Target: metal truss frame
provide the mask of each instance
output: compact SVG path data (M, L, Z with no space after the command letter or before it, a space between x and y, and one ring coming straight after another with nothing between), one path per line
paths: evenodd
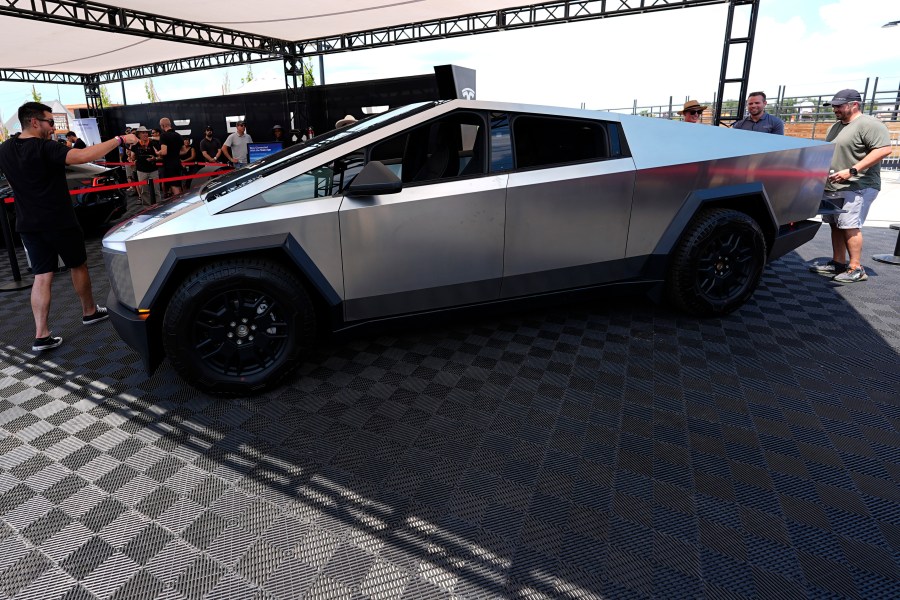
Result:
M0 68L0 81L38 83L63 84L82 85L84 76L79 74L65 73L60 73L15 69L4 69Z
M280 53L238 52L226 52L199 56L137 66L101 72L96 75L101 84L141 79L152 77L247 64L252 64L261 62L282 60L284 55Z
M730 4L716 110L717 121L721 111L721 91L725 83L741 82L743 95L748 80L758 0L559 0L505 9L299 41L289 41L255 35L250 33L110 6L83 0L0 0L0 15L12 16L135 36L220 48L226 52L136 66L91 74L54 73L0 68L0 81L15 81L84 85L89 106L97 87L102 84L273 60L284 60L287 90L295 94L293 102L300 105L295 68L296 63L306 57L499 31L693 7ZM749 35L743 38L732 38L731 31L734 6L754 4L754 19ZM745 43L746 50L742 78L725 79L729 47Z
M176 42L216 47L231 51L124 68L96 73L101 83L108 83L279 59L327 54L499 31L701 6L729 3L737 0L560 0L515 8L493 11L299 41L289 41L265 37L238 31L79 0L44 0L25 4L17 0L0 0L0 15L12 16ZM31 71L0 71L0 80L44 82L27 74ZM5 73L14 73L14 78L5 79ZM74 77L73 73L58 75Z
M294 43L294 55L317 55L380 47L508 30L654 12L698 6L707 6L727 3L734 0L558 0L558 1L423 22L300 41Z
M735 120L740 119L744 115L749 76L755 33L760 5L760 0L731 0L729 3L719 82L713 116L713 125L718 126L722 120L722 103L724 101L725 85L735 83L740 84ZM744 35L735 35L734 26L734 15L736 7L749 7L750 12L748 30ZM739 50L742 46L744 50L741 77L728 77L728 65L731 49Z
M284 45L284 41L227 28L151 14L120 7L114 7L84 0L45 0L26 2L18 0L0 0L0 15L41 21L64 25L132 35L181 43L198 44L236 51L269 51Z

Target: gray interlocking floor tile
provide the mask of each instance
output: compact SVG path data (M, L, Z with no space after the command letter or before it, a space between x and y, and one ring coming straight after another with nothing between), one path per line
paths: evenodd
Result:
M745 308L721 320L696 320L637 299L576 304L330 343L315 353L284 386L253 399L217 400L194 392L175 376L167 362L150 379L110 326L82 329L67 310L76 301L70 286L57 281L50 321L67 342L41 357L26 351L33 328L28 302L0 302L0 306L0 503L0 595L25 599L346 598L401 600L419 598L638 598L900 597L900 402L900 302L900 268L868 265L868 283L842 287L805 271L805 261L830 254L827 230L808 245L767 266L761 287ZM98 298L108 291L96 241L89 241L89 261ZM865 230L867 248L892 248L896 234L888 230Z

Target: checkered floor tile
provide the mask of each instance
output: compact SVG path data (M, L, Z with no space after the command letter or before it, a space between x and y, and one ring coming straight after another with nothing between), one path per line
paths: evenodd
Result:
M287 384L259 398L222 401L199 394L179 380L167 363L148 379L134 354L107 324L86 328L79 324L74 294L64 274L55 283L51 324L66 340L60 348L37 356L29 350L33 331L27 290L0 294L0 599L87 600L238 598L264 599L727 598L900 598L900 268L868 261L869 282L841 287L806 271L804 262L829 255L828 231L821 230L814 241L770 265L752 302L724 320L696 320L639 299L562 306L336 343L317 352ZM893 250L896 231L865 229L866 256ZM97 242L89 241L89 262L98 299L108 292ZM0 283L12 279L4 257Z

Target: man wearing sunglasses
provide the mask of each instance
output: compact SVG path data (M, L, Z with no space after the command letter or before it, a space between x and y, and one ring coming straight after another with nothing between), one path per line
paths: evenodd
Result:
M66 165L81 164L97 160L124 144L137 143L135 136L128 134L82 149L70 148L54 141L55 128L50 107L37 102L29 102L19 107L18 116L23 131L0 145L0 168L6 176L15 196L16 227L31 260L34 282L31 293L31 302L36 328L32 350L38 352L54 348L62 344L62 337L51 334L48 323L53 275L60 257L70 270L73 285L80 300L83 325L92 325L108 318L107 308L95 304L88 268L83 235L74 211L66 179Z
M685 123L701 123L702 113L709 107L706 105L701 105L697 100L689 100L683 104L683 109L677 113L682 116Z

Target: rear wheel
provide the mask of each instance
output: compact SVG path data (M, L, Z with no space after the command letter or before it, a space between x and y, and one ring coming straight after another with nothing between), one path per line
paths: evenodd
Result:
M671 302L681 310L699 316L719 316L728 314L743 305L758 286L767 255L765 238L758 224L745 213L729 209L709 209L698 213L683 235L673 255L667 281L667 294Z
M176 290L165 312L162 327L164 349L177 372L194 387L213 394L226 395L251 394L273 386L298 365L303 355L311 346L315 336L315 311L305 287L292 272L274 263L255 259L230 259L211 264L192 273Z

